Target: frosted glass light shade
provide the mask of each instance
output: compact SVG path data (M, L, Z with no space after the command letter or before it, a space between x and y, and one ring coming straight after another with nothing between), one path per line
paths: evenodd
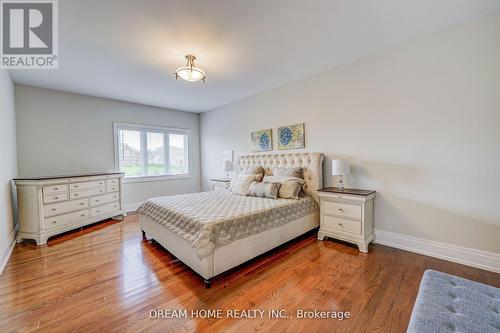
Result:
M201 68L193 67L181 67L176 70L176 75L182 79L191 82L195 82L200 80L204 80L206 77L205 73Z
M338 160L332 160L332 176L349 176L350 174L350 167L348 162L344 160L340 160L336 159Z
M226 160L223 162L223 166L224 172L230 172L234 171L234 166L233 162L229 160Z

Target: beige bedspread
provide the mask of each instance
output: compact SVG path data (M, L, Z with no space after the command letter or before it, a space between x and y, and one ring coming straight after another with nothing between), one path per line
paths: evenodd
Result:
M240 239L275 228L312 213L319 208L317 204L310 196L303 197L298 200L284 199L271 199L236 195L227 190L213 191L153 198L148 200L139 207L139 213L150 218L189 242L201 258L211 254L215 248L223 246Z

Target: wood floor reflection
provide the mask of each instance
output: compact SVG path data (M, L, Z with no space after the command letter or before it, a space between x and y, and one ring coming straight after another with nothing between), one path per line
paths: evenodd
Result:
M131 215L121 222L111 220L53 238L44 246L38 247L33 243L17 244L10 260L0 278L0 330L25 332L37 330L51 332L83 331L180 332L246 332L250 331L273 332L405 332L423 271L431 268L500 287L500 275L379 245L371 246L369 255L361 254L354 246L334 241L317 241L314 233L310 233L221 276L214 278L211 289L206 290L200 277L156 243L142 240L136 215ZM188 318L176 319L149 319L150 310L165 310L186 309L237 309L286 310L292 317L297 309L349 311L352 318L340 321L332 319L235 319L231 318L215 319Z

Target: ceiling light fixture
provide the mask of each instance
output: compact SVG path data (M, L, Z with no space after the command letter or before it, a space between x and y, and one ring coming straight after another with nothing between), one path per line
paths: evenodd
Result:
M201 80L205 83L206 76L205 71L202 69L194 66L194 60L197 58L193 55L185 55L187 62L186 66L178 68L175 73L176 79L180 78L187 81L191 82L195 82Z

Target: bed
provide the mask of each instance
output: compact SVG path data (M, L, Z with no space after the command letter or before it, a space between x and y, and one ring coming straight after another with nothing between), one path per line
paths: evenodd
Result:
M273 199L236 195L227 190L220 190L148 199L139 209L139 222L144 236L149 236L204 278L205 287L209 288L212 278L295 238L319 226L318 189L322 187L322 166L324 158L321 153L287 153L285 154L259 154L240 156L236 163L236 172L248 166L262 166L267 169L275 167L302 167L304 180L303 194L299 200L287 199Z

